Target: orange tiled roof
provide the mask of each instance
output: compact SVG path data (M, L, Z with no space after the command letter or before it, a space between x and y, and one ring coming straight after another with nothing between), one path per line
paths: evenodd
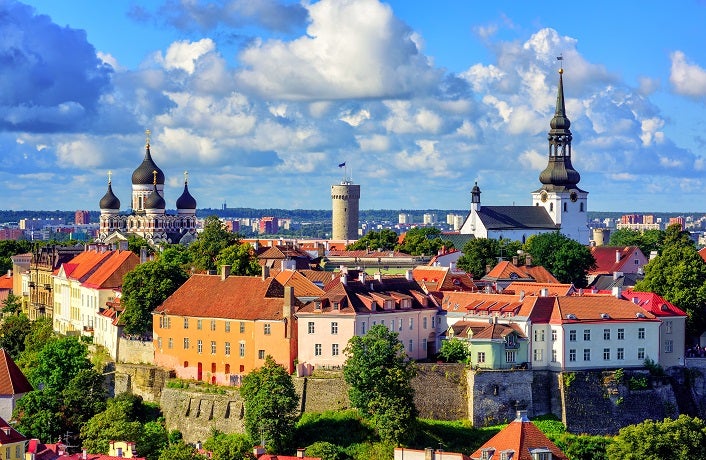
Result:
M285 270L276 274L274 277L278 282L284 286L290 286L294 288L294 291L298 297L317 297L324 294L324 290L313 283L313 281L297 271L293 270Z
M585 295L581 296L555 297L555 306L562 322L566 323L583 322L601 322L613 320L624 321L657 321L655 315L636 304L627 300L619 299L611 295ZM556 316L551 319L555 320Z
M495 455L491 458L499 458L502 451L514 451L513 460L532 460L531 451L533 449L541 448L551 450L553 460L568 460L567 456L554 444L530 421L525 417L520 418L518 417L479 448L471 454L471 459L480 459L484 450L490 448L494 449Z
M210 275L196 274L191 277L156 309L155 313L163 313L171 315L213 318L222 318L252 320L262 320L266 319L279 320L283 318L284 287L272 277L264 280L260 277L230 276L223 281L219 275ZM299 301L295 299L295 305L302 305Z
M511 279L529 279L541 283L560 283L555 277L542 266L517 266L508 261L501 261L486 275L481 279L488 280Z
M111 251L109 257L103 261L89 277L82 283L85 287L97 289L115 288L121 286L123 282L123 276L128 272L135 268L139 263L139 259L132 251Z
M456 336L468 337L470 331L472 334L472 339L503 339L512 332L516 332L521 338L526 338L525 334L519 326L515 324L507 324L484 321L460 321L453 324L451 327Z
M658 317L682 316L686 317L687 313L672 304L657 294L649 292L640 292L629 289L627 289L621 292L624 299L634 302L651 313Z
M564 296L573 294L575 290L573 284L549 283L516 282L512 282L505 288L503 292L519 294L520 292L524 292L527 295L537 296L541 295L543 289L547 289L547 295L554 296Z
M13 285L13 277L10 275L5 274L5 275L0 276L0 290L8 290L12 289Z
M14 362L7 352L2 348L0 348L0 395L5 396L27 393L33 390L31 385L25 376Z
M0 419L0 445L4 445L12 443L25 442L29 439L27 438L12 427L8 422L1 418Z
M595 260L596 264L595 268L588 272L593 275L602 274L611 274L615 272L622 272L625 264L632 261L632 255L641 250L636 246L593 246L589 248Z
M65 274L69 278L83 282L98 268L103 261L110 257L112 251L101 252L91 251L86 251L79 254L68 262L63 264Z
M412 275L417 282L423 283L427 286L428 290L455 291L474 291L479 290L469 274L465 272L452 270L448 267L430 266L417 266L412 270Z

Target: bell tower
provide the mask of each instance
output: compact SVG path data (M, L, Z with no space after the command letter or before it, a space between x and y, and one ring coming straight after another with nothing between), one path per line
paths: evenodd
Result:
M541 206L545 208L561 233L583 244L588 244L590 235L587 216L587 192L577 187L581 175L574 168L571 162L572 150L572 134L570 130L570 121L566 115L563 85L563 67L559 71L559 80L555 113L550 123L550 130L548 134L548 165L540 174L539 179L542 184L541 188L532 193L532 205Z

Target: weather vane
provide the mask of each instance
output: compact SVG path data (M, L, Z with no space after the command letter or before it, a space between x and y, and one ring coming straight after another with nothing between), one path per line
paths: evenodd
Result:
M559 73L563 73L563 53L559 53L561 54L558 57L557 55L557 60L560 61L560 68Z
M184 180L185 184L188 183L188 171L185 170L184 173Z
M110 169L108 172L108 183L111 184L112 178L112 172Z
M150 129L146 129L145 131L146 137L146 145L148 146L150 145L150 141L151 131Z

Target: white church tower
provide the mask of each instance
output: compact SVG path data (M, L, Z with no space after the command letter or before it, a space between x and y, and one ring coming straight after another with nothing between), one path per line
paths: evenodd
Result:
M558 90L555 114L550 123L550 130L548 134L549 150L548 166L540 173L539 179L542 184L541 188L532 193L532 206L541 206L545 208L551 218L563 234L570 238L587 245L590 237L587 214L587 192L577 187L581 175L573 167L571 163L572 145L572 135L570 129L570 120L566 117L563 87L563 69L560 69Z

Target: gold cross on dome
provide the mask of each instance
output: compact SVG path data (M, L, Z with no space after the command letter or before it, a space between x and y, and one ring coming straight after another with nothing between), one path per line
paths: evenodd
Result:
M188 183L188 171L185 170L184 173L184 182L187 183Z
M112 180L111 181L112 177L112 172L110 169L108 172L108 183L111 184Z
M145 131L146 137L146 146L148 146L150 145L150 141L151 131L150 129L146 129Z

